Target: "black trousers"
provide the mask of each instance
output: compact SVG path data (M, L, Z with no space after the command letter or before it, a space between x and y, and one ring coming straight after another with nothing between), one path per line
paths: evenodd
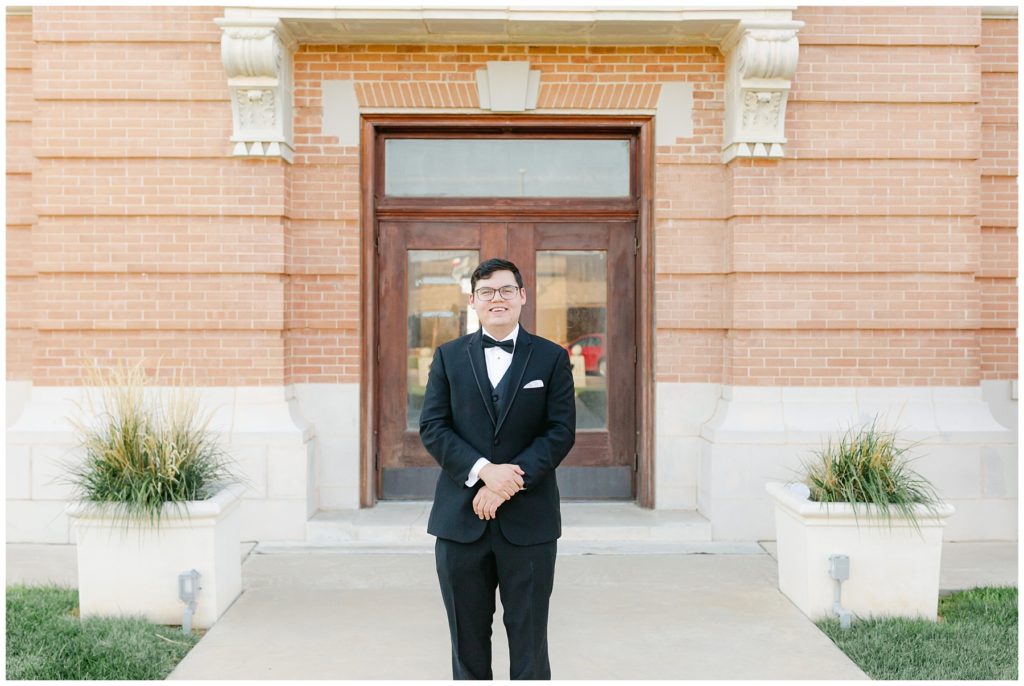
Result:
M547 633L549 601L552 593L557 541L528 546L519 546L509 543L500 532L500 527L495 520L489 520L484 535L473 543L464 543L438 538L435 547L435 558L442 596L447 613L451 637L453 679L493 679L491 663L491 641L493 617L496 609L495 590L499 588L504 612L503 620L509 640L511 679L550 679Z

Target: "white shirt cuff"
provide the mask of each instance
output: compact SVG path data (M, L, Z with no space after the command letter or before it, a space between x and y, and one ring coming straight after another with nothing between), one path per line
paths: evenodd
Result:
M491 464L487 458L481 457L478 460L471 469L467 480L465 484L467 487L471 487L475 485L479 479L479 473L483 466Z

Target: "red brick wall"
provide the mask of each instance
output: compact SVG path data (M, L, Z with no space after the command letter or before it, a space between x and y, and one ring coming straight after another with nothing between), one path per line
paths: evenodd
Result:
M981 152L978 162L981 187L980 223L981 227L980 265L975 277L980 293L982 320L977 336L980 353L981 379L1014 379L1018 377L1018 342L1015 331L1018 319L1017 283L1018 223L1017 157L1018 145L1018 21L987 19L982 22L982 40L978 51L981 64L981 99L978 107L981 120Z
M32 348L35 337L33 320L35 274L32 240L35 217L32 205L32 176L34 165L31 144L33 106L32 97L32 16L8 15L6 19L6 137L7 141L6 178L6 279L7 298L6 339L6 374L8 380L32 380Z
M220 50L220 30L212 21L223 14L222 8L120 7L34 7L21 32L31 67L29 110L33 113L28 144L35 164L29 198L34 217L27 260L37 275L29 291L31 305L14 313L36 337L23 356L9 360L8 378L30 378L38 385L80 384L84 359L161 361L161 381L170 381L172 370L187 368L201 385L279 385L284 383L284 303L286 290L284 225L286 167L285 163L232 159L230 153L231 114Z
M1016 378L1016 366L1004 366L999 375L987 372L986 326L1015 327L1015 316L1007 312L1009 288L986 288L982 226L989 222L988 182L979 167L983 135L978 102L986 99L982 67L980 8L810 7L795 11L795 18L807 22L800 32L800 58L787 110L787 158L777 162L737 160L728 165L732 190L727 247L730 270L722 285L728 330L724 332L722 378L726 383L758 385L975 385L983 378ZM717 380L695 374L678 380ZM1008 221L1008 202L999 216Z
M975 385L982 379L1016 379L1016 227L1017 21L980 19L980 8L815 7L799 9L801 56L788 107L786 160L720 162L724 107L725 58L715 48L681 47L306 45L294 55L295 164L230 158L231 113L216 24L222 8L39 7L30 16L7 17L8 377L46 385L80 384L83 359L163 358L163 367L189 366L206 385L278 385L287 382L360 382L359 193L358 150L321 133L321 81L353 79L363 107L474 108L476 70L492 59L526 59L543 74L538 107L653 110L662 81L684 81L694 86L694 137L656 148L654 250L657 380L765 385Z
M428 111L434 108L471 108L477 106L475 72L492 59L528 60L532 68L542 71L538 108L654 109L661 81L686 81L694 86L694 138L657 148L657 185L656 250L695 231L704 236L704 248L721 257L720 237L712 235L724 216L727 187L719 159L723 122L724 59L717 49L698 47L321 45L300 47L294 58L295 82L295 164L291 168L290 238L302 252L290 253L292 270L306 278L319 278L320 288L300 290L296 281L288 300L289 310L308 312L308 327L290 330L288 341L304 352L294 359L296 381L359 381L359 299L329 300L326 293L358 293L359 238L358 149L339 146L336 138L321 135L321 83L325 80L353 80L359 105L372 108L403 107ZM695 269L721 273L721 264L708 264L707 255L695 251L688 241L678 249ZM695 351L683 364L706 358L708 351ZM670 287L658 274L656 288Z

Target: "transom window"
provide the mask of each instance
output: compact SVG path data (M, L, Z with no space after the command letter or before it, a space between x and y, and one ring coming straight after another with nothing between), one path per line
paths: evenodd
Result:
M624 198L631 196L630 161L631 141L627 138L588 139L584 138L396 138L385 139L384 181L385 195L393 197L559 197Z

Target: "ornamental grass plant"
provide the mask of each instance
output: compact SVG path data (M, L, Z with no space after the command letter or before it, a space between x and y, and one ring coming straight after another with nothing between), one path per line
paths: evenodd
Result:
M181 512L184 502L209 499L229 483L242 481L235 473L232 462L208 427L212 413L200 417L198 398L194 390L177 381L165 393L147 392L149 383L141 360L132 367L122 363L103 372L94 361L88 370L89 385L99 389L99 402L94 402L92 390L86 394L86 406L76 405L84 416L69 418L84 454L84 461L65 465L67 479L79 500L97 504L116 520L123 519L127 527L143 523L159 527L164 505L168 502Z
M873 511L887 521L891 528L894 509L920 531L917 506L921 505L929 512L936 513L941 500L931 483L912 469L909 464L913 459L906 455L916 444L898 445L897 432L883 430L877 426L878 418L876 414L870 426L850 427L835 443L830 436L825 448L814 452L816 460L802 461L803 473L802 481L809 487L811 501L826 503L850 503L856 520L859 505L869 513Z

